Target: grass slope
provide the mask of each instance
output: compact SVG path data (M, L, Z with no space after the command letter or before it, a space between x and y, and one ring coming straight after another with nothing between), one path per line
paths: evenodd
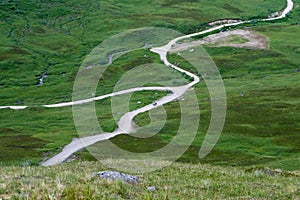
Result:
M299 116L298 111L300 107L299 89L299 82L300 74L298 73L300 65L298 51L300 44L300 39L296 36L300 29L298 25L299 19L297 4L296 5L296 10L292 13L291 17L283 22L275 24L270 23L250 27L269 38L270 44L270 50L261 50L239 49L228 47L215 48L204 47L212 57L219 69L224 81L226 89L228 105L227 114L224 130L218 143L209 156L198 162L206 162L218 164L234 165L259 165L284 168L290 170L299 169L300 163L299 157L300 153L299 148L300 137L299 132ZM181 161L196 161L199 150L203 140L203 136L207 130L210 118L210 102L208 101L209 95L205 86L200 84L196 88L202 112L199 133L193 144L188 151L181 159ZM170 141L178 128L177 124L180 122L180 112L177 103L173 103L165 107L170 115L166 130L165 128L158 134L162 142L159 146L163 146ZM182 59L176 55L170 55L170 60L174 63L181 63L180 67L198 73ZM140 124L146 124L150 121L146 112L135 119ZM144 141L141 141L142 144L148 144Z
M244 18L266 16L272 12L282 9L285 5L284 0L273 0L269 1L257 0L249 2L223 0L213 1L180 1L172 0L164 1L160 0L152 1L122 1L108 0L99 2L98 0L86 1L72 0L67 2L59 0L55 0L46 2L37 0L24 1L11 1L5 0L0 2L0 28L1 34L0 45L0 84L1 90L0 105L15 104L35 104L59 102L71 99L74 78L81 63L91 50L104 40L115 34L129 29L143 27L166 27L175 29L184 33L193 32L202 28L205 23L222 18ZM43 86L37 88L38 79L44 72L48 75Z
M0 105L14 104L19 105L38 105L44 103L62 102L71 100L73 84L78 68L86 55L103 40L116 33L126 29L147 26L171 27L186 33L202 29L206 23L221 18L245 18L265 16L284 7L285 1L279 0L266 1L258 0L249 2L243 1L157 1L153 2L143 1L107 1L103 2L93 1L85 2L72 0L66 3L56 0L47 3L33 0L24 2L16 1L1 1L0 29L5 37L0 37ZM287 19L274 23L258 23L253 29L267 36L271 42L270 49L265 51L228 48L207 48L220 70L226 86L228 98L228 116L223 134L216 148L203 162L232 165L266 165L289 169L299 169L299 111L299 73L294 72L299 68L299 9L299 2L295 0L297 9ZM0 158L2 165L31 163L36 164L40 161L44 153L60 151L62 147L76 137L71 108L50 109L33 107L22 111L0 110ZM180 117L179 105L175 102L164 107L168 112L168 120L164 129L157 135L149 139L133 140L127 136L116 137L112 141L123 148L133 151L147 151L152 151L166 144L175 135ZM159 63L159 58L145 50L139 50L120 57L107 72L105 82L98 94L112 92L111 86L131 67L145 63ZM210 105L207 91L203 85L198 85L196 89L202 110L199 135L181 161L198 162L197 154L207 129L210 116ZM115 124L110 106L110 98L96 103L100 124L105 131L113 131ZM131 110L139 106L136 102L151 103L156 97L154 92L135 94L131 100ZM147 113L137 117L136 121L140 124L150 123ZM36 86L39 76L46 71L48 75L43 86ZM170 59L175 62L182 62L182 67L193 70L175 55L171 55ZM90 158L86 152L80 155ZM177 12L182 13L179 18ZM164 94L159 93L157 97Z
M60 166L47 168L35 167L3 167L1 170L4 175L0 179L0 198L9 199L115 199L299 199L300 195L299 172L283 172L267 169L250 169L235 167L218 167L209 165L191 164L181 164L177 163L167 168L151 173L137 174L139 181L139 185L131 185L118 181L105 180L92 176L93 172L97 172L105 170L104 166L97 162L66 164ZM155 186L157 191L147 191L148 186Z

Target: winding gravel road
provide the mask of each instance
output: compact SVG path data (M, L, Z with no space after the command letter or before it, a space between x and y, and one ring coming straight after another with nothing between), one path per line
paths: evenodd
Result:
M74 102L51 105L47 105L44 107L59 107L76 105L98 100L114 96L119 95L130 93L138 91L148 90L171 91L172 95L167 96L157 101L157 105L153 105L151 104L144 107L127 113L123 115L120 119L118 123L118 128L114 132L110 133L102 133L94 136L90 136L78 139L79 138L74 139L71 143L64 147L61 153L58 154L40 165L45 166L49 166L59 164L63 162L67 159L74 153L84 148L94 144L100 141L107 140L116 136L120 134L128 134L134 132L133 123L134 117L141 113L146 112L158 106L164 105L177 99L183 95L187 90L195 85L200 82L200 78L197 76L174 65L169 62L167 58L168 53L175 44L179 41L184 39L209 33L222 28L227 27L234 26L251 22L252 21L240 21L242 22L231 23L218 26L207 30L192 34L176 38L171 41L166 45L161 47L151 49L151 53L152 52L159 54L161 59L167 67L170 67L182 73L186 74L194 79L192 82L184 86L167 88L161 87L143 87L130 89L102 96L80 101ZM293 8L294 4L292 0L287 0L287 6L284 10L280 16L272 18L264 19L259 21L271 21L281 19L285 17Z
M150 51L159 54L161 59L167 67L170 67L193 78L193 82L190 83L184 86L174 87L141 87L129 89L113 93L79 101L62 103L49 105L43 105L43 107L52 108L56 108L76 105L85 104L90 102L99 100L115 96L141 91L151 90L152 91L169 91L173 94L164 97L157 101L156 100L157 105L150 104L144 107L124 114L120 119L118 123L118 128L114 132L110 133L102 133L97 135L80 138L76 138L69 144L65 146L61 153L60 153L46 161L41 164L43 166L50 166L59 164L63 162L69 158L72 154L84 148L94 144L100 141L107 140L121 134L128 134L134 132L133 123L134 117L141 113L147 112L154 108L171 102L177 99L186 93L186 91L195 85L200 82L200 78L197 76L174 65L169 62L167 58L167 54L176 43L181 40L213 32L213 31L221 29L225 27L229 27L247 23L252 21L239 21L241 22L230 23L214 27L207 30L192 34L179 37L174 39L164 46L150 49L152 50ZM287 6L282 12L280 16L272 18L258 20L261 21L271 21L280 19L285 18L288 13L293 10L294 4L292 0L287 0ZM0 109L10 108L16 110L26 109L28 106L1 106ZM110 57L110 61L112 61L112 57Z

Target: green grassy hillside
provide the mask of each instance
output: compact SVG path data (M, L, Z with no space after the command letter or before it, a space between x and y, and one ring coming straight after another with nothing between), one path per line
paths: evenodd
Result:
M128 29L148 26L169 27L187 34L205 28L207 22L225 18L247 19L264 17L273 12L282 9L285 5L285 0L225 1L178 1L174 0L160 1L87 1L36 1L4 1L0 2L0 32L5 37L0 37L0 105L37 105L71 101L73 84L78 69L87 54L102 41L117 33ZM196 89L202 110L199 134L188 151L180 160L187 162L204 162L231 165L261 165L293 170L299 169L299 143L300 139L299 108L299 73L295 72L300 68L299 52L300 42L298 35L300 31L299 1L295 1L297 7L288 18L277 22L255 24L250 28L268 37L270 44L270 50L250 50L225 47L219 48L205 47L219 68L225 83L228 99L228 113L224 131L220 140L213 152L204 160L199 160L197 154L207 129L210 116L210 105L207 92L204 85L198 85ZM0 161L2 165L19 164L38 164L44 154L53 154L58 152L77 135L73 121L71 108L50 109L34 107L19 111L0 110ZM133 151L138 151L142 148L146 151L151 151L168 143L176 130L180 115L177 103L175 102L165 107L170 117L165 127L158 135L147 140L134 140L127 136L116 137L112 141L123 148ZM147 63L159 63L159 57L145 50L140 50L126 54L115 61L108 72L106 85L101 85L101 94L111 92L113 83L133 65ZM112 131L116 126L110 106L110 98L96 103L99 120L105 131ZM145 93L136 93L131 100L131 109L137 108L136 102L150 103L164 93L158 93L156 97L153 91ZM149 120L147 113L137 117L137 123L146 124ZM48 76L42 86L37 86L38 80L44 71ZM175 55L170 55L170 61L185 63ZM90 159L88 153L78 153L83 158ZM187 65L182 64L183 68L194 70Z
M0 2L0 29L1 33L0 44L0 65L1 69L0 80L1 93L0 100L0 105L15 104L15 103L23 105L59 102L71 99L74 78L81 63L87 54L102 41L117 33L130 29L142 27L165 27L174 29L184 33L194 32L203 27L205 23L224 18L237 18L264 17L271 13L284 8L286 2L282 0L273 0L269 1L257 0L249 2L223 0L213 1L182 1L170 0L164 1L160 0L152 1L117 1L113 0L101 1L96 0L88 1L71 0L67 2L59 0L47 1L32 0L28 1L11 1L5 0ZM43 87L36 87L39 78L44 71L48 76Z

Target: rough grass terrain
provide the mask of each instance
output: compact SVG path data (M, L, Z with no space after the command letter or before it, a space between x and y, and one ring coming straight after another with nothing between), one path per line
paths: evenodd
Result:
M270 49L264 50L239 49L230 47L223 47L217 48L205 47L208 52L212 57L219 69L223 78L226 88L228 104L227 116L225 126L219 142L209 156L205 158L202 162L231 165L258 165L276 167L291 170L299 169L300 164L299 157L299 143L300 139L299 130L299 116L298 112L300 103L298 92L300 90L299 85L299 80L300 76L299 71L300 64L298 51L300 44L300 40L296 36L300 29L298 25L299 21L298 11L296 3L296 9L287 21L276 24L262 24L250 28L268 37L270 44ZM202 113L199 132L198 136L188 151L181 159L181 161L195 161L199 150L203 140L203 136L207 130L210 117L210 108L209 95L203 84L196 87ZM162 139L166 142L170 141L178 128L178 124L180 121L180 111L177 109L178 103L173 103L165 107L170 115L170 119L167 123L167 129L163 129L159 134ZM169 59L174 63L180 63L181 67L197 73L182 59L178 55L172 54ZM150 121L146 113L137 117L136 121L141 124L146 124ZM148 142L142 141L143 145ZM193 49L197 52L197 47Z
M223 0L213 1L182 1L172 0L164 1L160 0L152 1L114 1L110 0L98 2L98 0L86 1L72 0L67 2L58 0L48 2L33 0L25 1L13 1L3 0L0 4L0 29L1 33L0 44L0 65L1 69L0 80L1 93L0 100L0 105L14 104L27 105L31 104L38 105L42 103L53 103L71 100L74 79L78 69L85 57L92 49L104 40L115 34L132 28L149 27L168 27L184 33L193 32L203 28L203 24L222 18L245 18L266 16L270 13L284 8L285 4L284 0L274 0L268 1L258 0L247 2ZM38 80L44 72L48 75L43 86L37 88Z
M270 13L282 9L286 2L281 0L264 1L260 0L248 2L234 1L170 1L161 2L135 1L135 5L126 1L105 1L100 4L96 1L83 2L75 1L62 2L57 0L49 3L33 1L1 1L0 29L5 37L0 37L0 91L0 105L39 105L43 103L57 103L71 100L73 84L78 69L85 56L102 41L115 33L132 28L151 26L170 27L185 33L196 31L203 28L205 23L221 18L238 18L265 17ZM299 80L299 73L295 73L299 66L299 7L288 18L275 23L262 23L250 27L270 39L270 50L250 50L225 47L219 48L207 48L219 68L224 79L228 95L228 116L222 137L216 148L204 162L234 165L268 165L288 169L299 169L299 111ZM0 158L2 165L15 164L38 164L45 152L47 157L49 152L55 153L77 136L73 122L71 108L50 109L33 107L22 111L0 110ZM165 145L174 135L180 118L177 102L166 106L169 119L161 133L151 139L133 141L130 137L122 136L112 139L116 144L131 151L150 151ZM106 82L97 93L108 93L112 91L111 87L130 67L150 62L159 63L158 56L141 49L122 57L113 64L113 70L107 70ZM199 136L181 160L198 162L197 154L208 125L210 114L208 95L204 85L199 85L196 89L199 96L202 113ZM99 120L105 131L112 131L115 125L110 108L110 98L96 103ZM130 108L134 109L139 101L151 103L157 96L150 92L133 97ZM37 86L38 80L43 72L48 73L43 86ZM146 114L137 118L138 123L146 125L149 119ZM189 68L175 55L171 55L171 61L182 63L182 67ZM86 153L82 153L82 157L90 158Z
M57 152L73 138L78 137L73 122L71 108L48 109L35 107L20 111L0 110L0 199L300 199L299 155L300 133L299 117L300 99L299 93L300 63L299 55L300 43L299 35L300 29L299 1L297 0L295 9L289 18L272 23L252 23L251 29L266 36L270 43L270 49L265 50L205 47L219 68L227 90L228 110L224 131L215 149L203 160L198 160L198 153L208 126L210 115L210 106L209 95L204 84L199 84L196 88L201 109L201 120L198 135L189 149L176 163L169 167L153 173L137 174L140 180L138 186L93 177L92 172L107 170L101 163L84 161L95 159L86 151L75 153L80 162L45 168L29 165L37 165L43 157L48 157ZM78 69L86 54L102 41L115 33L131 28L146 26L170 27L185 33L194 32L204 28L207 22L225 18L260 18L283 8L285 1L279 0L265 1L261 0L249 1L234 0L198 1L157 0L153 1L91 1L87 2L73 0L66 2L55 0L47 3L35 0L23 1L13 1L3 0L0 4L0 29L1 33L0 44L0 105L35 105L67 101L71 100L73 84ZM122 135L111 140L124 149L135 152L150 152L166 145L176 133L180 119L180 107L177 101L165 106L168 117L165 127L155 136L147 139L138 139ZM106 82L97 93L109 93L119 77L136 64L159 63L159 58L143 49L120 57L112 66L117 70L107 70ZM97 116L104 131L112 131L116 126L110 106L110 98L96 103ZM166 93L154 92L133 93L129 106L132 110L153 101ZM192 67L178 56L174 54L169 56L172 62L181 63L181 67L193 71ZM145 125L151 122L147 112L135 118L138 124ZM44 72L48 75L43 86L37 86L38 80ZM277 170L263 169L257 166L296 170L292 172ZM147 186L156 186L156 191L147 191Z
M300 176L299 172L291 172L267 169L256 169L233 167L218 167L209 165L197 164L182 164L176 163L171 166L156 172L141 174L137 174L139 181L139 185L132 185L121 182L102 179L93 176L93 172L99 172L107 169L100 163L96 162L81 162L83 163L66 164L55 167L44 168L40 167L5 167L1 168L0 186L0 198L7 199L82 199L296 199L300 199ZM157 191L148 191L146 187L155 186Z
M261 32L271 39L270 50L261 50L239 49L228 47L224 47L216 48L206 47L221 72L226 88L228 105L226 123L220 140L210 155L203 160L206 162L211 162L220 164L239 165L253 165L274 166L290 170L295 169L299 169L300 164L299 157L299 115L298 113L300 100L298 96L300 75L298 71L300 65L299 56L294 53L299 46L300 42L296 37L293 41L293 44L287 44L282 40L293 37L294 33L300 31L299 26L282 26L282 31L276 31L277 26L267 26L263 28L258 27L254 30L265 30ZM202 113L198 137L197 137L187 153L182 157L182 161L195 161L210 119L210 108L209 95L203 82L196 87ZM164 136L175 134L180 120L180 110L176 109L179 104L173 103L165 107L170 115L170 119L167 123L167 129L163 129L159 135L168 141L173 138ZM189 65L183 64L186 62L174 53L170 58L175 63L181 63L182 68L193 70ZM149 121L146 113L136 118L137 123L145 124ZM279 49L278 45L285 45ZM197 48L193 47L196 52Z

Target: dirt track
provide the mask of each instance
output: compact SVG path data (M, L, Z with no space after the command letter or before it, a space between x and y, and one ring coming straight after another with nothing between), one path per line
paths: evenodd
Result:
M200 81L199 77L172 64L168 61L167 56L168 52L170 52L173 46L177 44L177 42L195 36L206 34L222 28L227 27L233 26L249 22L248 20L243 22L237 22L226 24L211 28L205 31L184 36L176 38L171 41L165 46L151 49L152 52L159 54L161 59L167 67L170 67L180 72L184 73L193 78L193 82L190 83L184 86L168 88L158 87L133 88L131 89L122 91L93 98L79 101L75 102L70 102L58 104L50 105L44 105L44 107L54 108L61 107L70 106L80 104L84 104L93 101L137 91L148 90L158 90L171 91L172 95L167 96L157 101L157 105L152 104L131 112L129 112L122 116L118 124L118 129L112 133L102 133L94 136L90 136L78 139L74 139L71 143L65 146L62 152L51 158L42 164L42 166L49 166L59 164L63 162L68 158L74 153L84 148L96 143L100 141L107 140L120 134L128 134L132 132L133 128L132 126L134 117L139 114L150 110L158 106L164 105L177 99L185 93L188 89L192 87ZM287 0L287 5L286 9L282 12L281 16L265 19L260 20L262 21L270 21L280 19L285 17L293 8L293 4L292 0ZM0 109L7 108L13 109L17 110L26 108L26 106L4 106L0 108Z
M177 52L188 49L189 48L201 45L205 45L213 47L231 46L232 47L239 48L260 49L268 49L269 47L268 43L268 39L264 36L249 30L242 30L244 29L240 30L228 31L215 34L205 37L202 39L191 42L186 42L178 44L174 45L176 46L169 52Z

